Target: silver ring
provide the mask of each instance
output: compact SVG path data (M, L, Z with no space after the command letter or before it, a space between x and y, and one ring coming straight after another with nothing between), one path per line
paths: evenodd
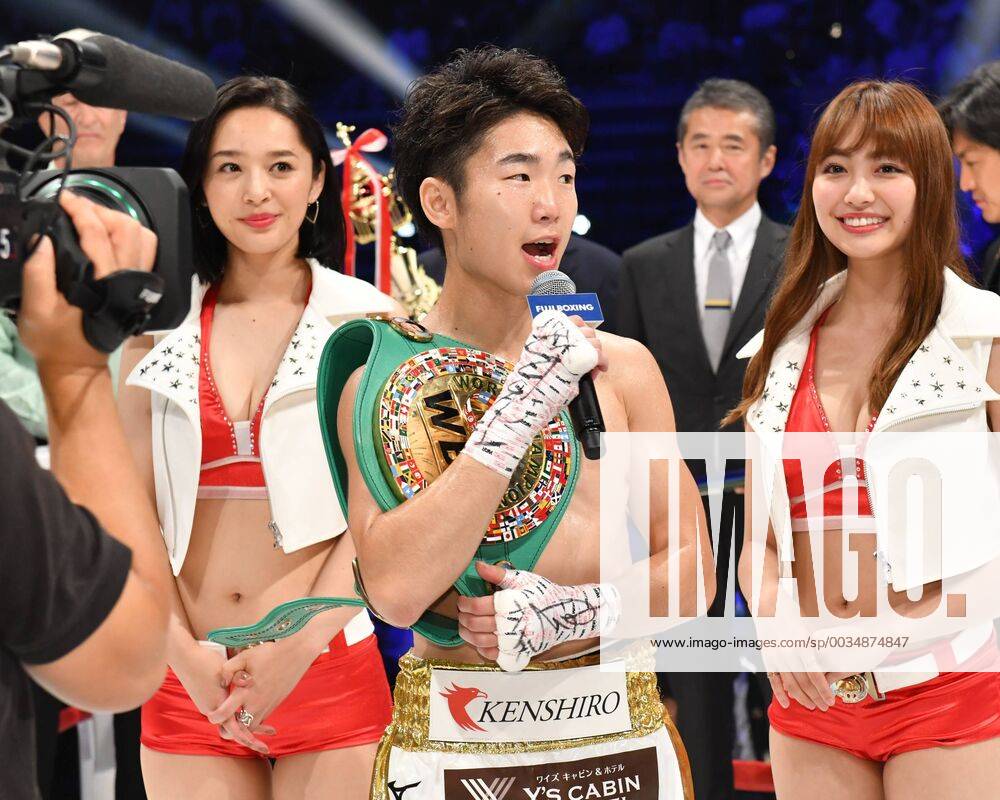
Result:
M245 709L241 707L235 715L238 722L239 722L248 728L253 723L254 715Z

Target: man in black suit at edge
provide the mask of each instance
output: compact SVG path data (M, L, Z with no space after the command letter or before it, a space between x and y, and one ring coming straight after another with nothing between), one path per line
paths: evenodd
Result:
M720 420L740 401L746 362L734 358L739 349L761 329L784 254L788 228L764 216L757 201L758 185L772 170L776 158L774 113L768 101L757 89L739 80L707 79L683 106L677 132L678 159L689 191L698 206L692 223L641 243L624 253L617 319L618 333L642 341L656 357L674 402L678 431L718 431ZM698 800L729 800L734 796L732 758L734 735L732 673L669 673L669 688L677 704L677 725L688 750ZM736 559L742 542L743 514L742 489L724 492L717 570L718 592L709 614L721 615L726 599L730 535L736 530ZM704 488L704 462L689 463L696 478Z
M973 201L980 209L983 220L993 225L1000 224L1000 59L981 66L951 90L938 107L951 136L954 151L959 163L960 190L970 193ZM982 286L1000 294L1000 238L996 238L986 249L980 260Z

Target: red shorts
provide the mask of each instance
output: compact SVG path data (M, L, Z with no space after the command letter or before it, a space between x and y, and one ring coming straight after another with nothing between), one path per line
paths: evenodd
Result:
M786 710L773 700L768 713L771 726L780 733L840 749L866 760L884 762L895 755L921 749L970 744L1000 736L1000 673L993 671L979 672L945 672L930 680L886 693L884 701L868 697L857 704L846 704L839 699L826 711L810 710L793 699ZM976 669L997 668L996 644L992 636L988 645L963 667Z
M374 634L348 647L341 634L330 644L330 652L321 654L312 664L294 689L265 721L278 731L274 736L262 736L270 751L267 757L278 758L288 755L349 747L378 741L391 719L392 703L384 668ZM182 755L209 755L254 758L265 757L237 743L220 738L218 729L200 713L172 670L168 670L164 684L142 708L141 743L152 750Z

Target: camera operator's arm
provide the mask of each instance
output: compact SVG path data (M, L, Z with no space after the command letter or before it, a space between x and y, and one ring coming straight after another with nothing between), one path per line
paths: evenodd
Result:
M56 288L52 242L44 238L24 269L24 285L19 327L23 342L35 355L48 408L52 471L71 500L87 509L114 538L132 550L131 568L113 607L98 626L79 633L67 653L64 642L22 648L19 654L35 679L50 691L70 703L87 708L118 709L132 707L149 697L163 679L170 577L155 514L148 495L138 479L116 411L106 356L90 347L83 336L81 312L68 304ZM150 269L156 254L156 237L125 215L100 208L73 195L63 195L62 205L71 218L98 279L124 267ZM41 576L56 581L56 591L67 589L58 582L68 573L70 590L82 585L71 572L81 568L52 547L46 565L58 574ZM44 523L61 523L75 515L56 509L45 509L37 535L65 539L72 531L51 530ZM64 615L83 614L94 593L60 598L66 607L51 609ZM109 547L98 537L95 548Z

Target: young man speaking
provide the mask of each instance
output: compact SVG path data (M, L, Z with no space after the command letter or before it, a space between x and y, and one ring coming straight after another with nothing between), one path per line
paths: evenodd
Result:
M486 47L465 52L415 83L407 97L395 135L399 188L425 236L445 252L447 267L442 296L421 327L405 321L358 321L341 327L326 349L320 373L320 412L334 472L356 544L359 587L374 611L393 624L415 629L415 649L401 660L393 718L377 757L371 797L389 800L622 797L630 799L691 797L686 757L674 729L665 726L652 672L601 672L595 651L622 614L622 596L611 583L600 583L600 462L583 459L566 408L582 375L592 371L607 431L673 431L673 411L657 364L643 345L594 331L556 311L532 318L524 299L537 275L559 266L577 210L575 171L588 129L588 114L551 65L522 51ZM694 482L682 466L680 485L680 541L670 554L714 591L701 505ZM652 594L666 595L667 499L661 490L650 496ZM667 486L666 465L651 469L650 485Z

